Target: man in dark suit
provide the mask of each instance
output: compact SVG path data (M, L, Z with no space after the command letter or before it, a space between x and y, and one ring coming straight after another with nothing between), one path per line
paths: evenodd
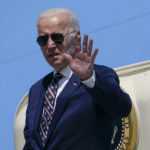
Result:
M116 74L112 69L104 66L94 65L95 58L98 52L98 48L96 48L92 54L92 46L93 40L89 39L87 34L84 35L83 43L81 46L81 40L78 20L74 13L66 9L51 9L41 14L38 21L38 31L39 35L37 41L40 46L46 61L54 68L53 72L47 75L32 86L29 93L29 101L26 116L26 122L24 132L26 142L23 150L42 150L40 149L49 150L111 150L111 141L113 133L113 125L114 121L123 117L128 116L131 110L131 101L128 95L120 89L118 76ZM56 74L57 76L57 84L56 81ZM58 80L59 76L61 79Z

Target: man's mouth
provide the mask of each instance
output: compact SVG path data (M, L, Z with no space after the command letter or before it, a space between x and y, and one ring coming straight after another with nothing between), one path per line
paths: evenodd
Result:
M52 57L60 55L59 53L54 53L56 54L50 54L47 56Z

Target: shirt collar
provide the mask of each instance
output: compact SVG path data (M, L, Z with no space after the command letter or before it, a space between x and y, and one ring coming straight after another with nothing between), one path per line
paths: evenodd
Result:
M70 78L72 74L72 71L70 67L68 66L66 67L59 72L65 77L68 78ZM54 69L54 74L56 74L57 73Z

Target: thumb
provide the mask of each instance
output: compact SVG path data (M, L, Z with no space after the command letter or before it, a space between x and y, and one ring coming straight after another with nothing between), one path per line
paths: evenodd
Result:
M67 60L69 65L71 65L73 60L72 56L68 54L64 54L65 59Z

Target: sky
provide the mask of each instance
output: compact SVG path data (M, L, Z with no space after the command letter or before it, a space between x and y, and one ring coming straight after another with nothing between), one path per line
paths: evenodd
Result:
M148 0L91 0L93 1L87 0L0 0L0 51L1 52L0 59L0 116L1 120L0 127L0 141L1 149L6 150L10 150L14 149L13 132L15 114L19 103L24 96L29 90L29 89L34 83L53 70L46 62L36 41L37 34L37 30L36 26L38 17L41 12L50 8L67 8L75 12L79 19L80 23L82 37L86 32L94 41L93 48L99 47L99 52L95 61L96 64L105 65L114 68L116 68L145 61L150 60L150 1Z

